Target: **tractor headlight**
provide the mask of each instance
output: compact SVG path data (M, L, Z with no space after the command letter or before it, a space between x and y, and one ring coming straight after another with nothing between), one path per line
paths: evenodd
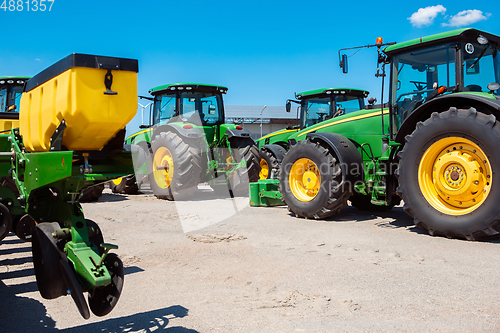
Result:
M477 39L477 42L481 45L485 45L489 43L487 42L489 42L487 38L481 35L479 35Z

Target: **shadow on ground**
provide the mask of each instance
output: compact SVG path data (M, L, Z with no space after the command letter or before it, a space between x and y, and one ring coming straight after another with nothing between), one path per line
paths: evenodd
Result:
M166 332L195 333L198 331L178 326L168 326L171 320L177 318L182 318L188 315L188 309L178 305L156 310L144 312L118 318L109 319L105 319L101 321L64 329L56 329L56 323L49 315L45 306L40 302L30 298L17 296L13 293L8 291L9 288L0 281L0 291L2 294L2 300L0 308L1 332L9 333L22 332L44 332L89 333L100 332L104 333L145 332L150 332L157 331Z
M174 326L168 327L170 320L177 318L182 318L188 315L188 309L178 305L156 310L144 312L118 318L109 319L105 319L99 322L91 323L60 330L56 328L56 322L50 317L44 304L37 300L26 297L17 296L18 293L24 293L38 290L35 283L27 283L16 285L14 287L6 285L0 280L0 292L2 299L0 303L0 312L1 332L9 333L20 332L43 332L92 333L96 332L109 333L114 332L118 333L131 332L152 332L158 330L164 332L195 333L197 331L179 326ZM76 308L70 310L77 311Z
M119 318L110 319L66 329L56 330L57 332L78 333L87 333L100 332L104 333L139 332L151 332L155 331L168 332L191 333L195 333L198 331L178 326L174 326L168 327L170 320L177 318L182 318L188 315L188 309L179 305L173 306L161 309L149 311Z
M92 202L85 202L85 204L96 204L104 202L114 202L125 201L130 200L127 195L118 194L110 193L103 193L101 197L96 201Z
M324 220L320 220L318 221L337 223L356 223L369 221L373 221L374 219L381 218L385 219L384 221L376 222L375 225L382 228L392 229L405 228L409 231L414 233L428 235L427 231L417 227L414 225L413 218L406 214L402 207L398 206L389 211L368 211L360 210L352 206L343 207L340 213L328 218ZM500 243L500 235L478 240L479 242ZM290 212L289 215L295 218L295 214Z

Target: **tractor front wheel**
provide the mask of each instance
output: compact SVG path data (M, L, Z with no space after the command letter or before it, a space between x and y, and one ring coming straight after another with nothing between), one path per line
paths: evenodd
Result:
M178 134L171 132L162 132L156 136L152 143L153 154L152 163L148 163L149 174L148 176L151 188L157 198L167 200L180 200L189 198L195 192L200 181L201 174L200 153L199 148L183 140Z
M473 108L466 110L452 108L448 111L434 114L424 122L420 122L414 132L406 137L407 141L402 152L398 155L401 160L396 174L400 176L398 192L405 202L404 210L413 217L416 225L427 230L432 235L441 235L451 238L463 238L473 240L500 233L500 177L494 173L500 168L500 156L496 152L500 143L500 124L494 116L478 112Z
M284 202L288 205L290 211L299 217L312 218L318 219L327 217L339 212L341 208L347 205L347 200L351 194L349 188L344 184L342 176L342 171L337 158L333 155L331 151L317 143L307 140L303 141L299 141L296 145L292 146L282 162L280 177L280 191L283 197Z

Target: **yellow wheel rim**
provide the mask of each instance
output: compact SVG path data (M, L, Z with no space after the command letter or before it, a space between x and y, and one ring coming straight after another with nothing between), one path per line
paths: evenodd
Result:
M122 181L122 178L116 178L118 179L113 179L112 181L116 187L117 186L120 185Z
M451 215L463 215L471 212L478 208L486 199L491 190L492 178L492 170L487 156L479 146L470 140L459 137L448 137L434 143L425 151L420 162L418 172L418 179L421 192L429 204L440 212Z
M261 159L260 162L261 172L260 170L259 177L261 179L267 179L269 174L269 166L265 160L263 159Z
M321 176L318 167L312 160L305 158L301 158L292 165L289 176L289 183L290 189L295 198L304 202L310 201L316 197L320 188L321 180Z
M161 188L165 189L169 187L171 183L174 172L174 165L172 156L169 150L164 147L160 147L155 153L153 160L153 174L157 185Z

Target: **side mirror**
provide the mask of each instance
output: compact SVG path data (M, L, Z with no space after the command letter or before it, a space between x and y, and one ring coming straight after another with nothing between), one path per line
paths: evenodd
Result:
M340 63L340 67L341 67L344 74L347 74L348 72L348 58L346 54L342 54L342 57Z
M289 112L291 111L291 103L288 99L287 101L286 104L286 112L290 113Z

